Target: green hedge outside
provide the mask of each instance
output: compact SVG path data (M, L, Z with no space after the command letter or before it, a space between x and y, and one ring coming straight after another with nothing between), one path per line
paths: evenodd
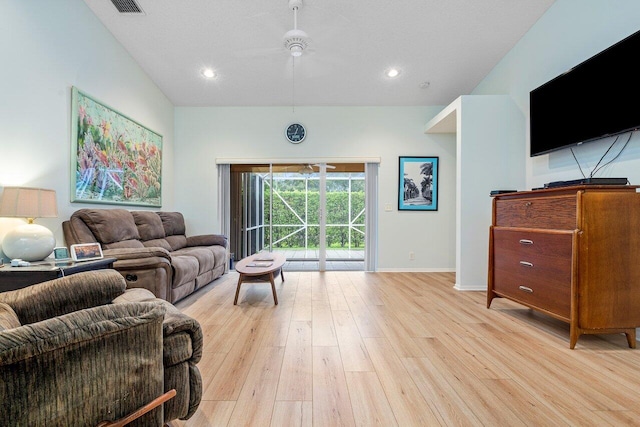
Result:
M279 248L319 248L319 221L318 217L319 195L318 191L278 191L280 197L275 197L273 203L273 217L272 219L268 208L270 201L270 192L266 191L264 195L265 217L265 223L273 225L273 242L277 241L305 225L293 212L294 210L308 225L308 241L305 247L305 234L302 230L280 242L275 246ZM351 248L364 248L364 237L365 221L364 213L359 216L357 215L364 209L365 197L364 192L335 191L326 193L326 223L327 247L337 249L349 247L348 235L349 227L345 225L339 226L334 226L330 224L348 224L351 219L355 219L354 227L361 232L351 230ZM308 204L308 218L305 218L305 198ZM353 218L349 218L349 196L351 196L351 214ZM279 226L279 224L297 224L294 226ZM284 199L291 209L281 200Z

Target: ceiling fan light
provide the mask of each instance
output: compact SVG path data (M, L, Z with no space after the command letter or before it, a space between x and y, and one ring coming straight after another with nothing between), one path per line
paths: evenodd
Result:
M305 175L310 175L314 173L314 170L312 166L307 164L308 165L304 165L299 171L300 174Z
M292 45L290 48L290 52L293 57L298 57L302 55L303 51L303 49L301 45Z

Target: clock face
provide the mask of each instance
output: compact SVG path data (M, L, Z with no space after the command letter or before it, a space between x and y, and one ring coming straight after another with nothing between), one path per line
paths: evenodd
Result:
M302 142L306 136L306 130L303 125L297 123L289 125L286 129L285 134L287 139L292 143L297 144Z

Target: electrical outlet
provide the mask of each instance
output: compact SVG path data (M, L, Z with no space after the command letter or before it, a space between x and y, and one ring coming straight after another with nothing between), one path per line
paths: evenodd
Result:
M392 211L392 205L390 203L386 203L385 206L385 211L389 212Z
M415 253L412 251L410 251L409 254L409 260L413 260L411 261L415 260Z

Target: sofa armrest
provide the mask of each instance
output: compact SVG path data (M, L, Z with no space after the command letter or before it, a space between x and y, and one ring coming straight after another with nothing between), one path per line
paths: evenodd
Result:
M126 415L163 392L162 342L161 327L165 307L154 302L117 305L105 305L71 313L58 317L0 332L0 402L0 420L9 421L11 425L94 425L103 420L112 420ZM145 415L145 425L162 425L162 408Z
M118 296L124 293L126 284L122 276L113 270L105 269L79 273L8 292L0 293L0 301L11 306L23 325L37 322L76 311L109 303Z
M228 243L226 236L217 234L208 234L204 235L187 236L187 247L200 246L208 246L217 245L222 246L226 248Z

